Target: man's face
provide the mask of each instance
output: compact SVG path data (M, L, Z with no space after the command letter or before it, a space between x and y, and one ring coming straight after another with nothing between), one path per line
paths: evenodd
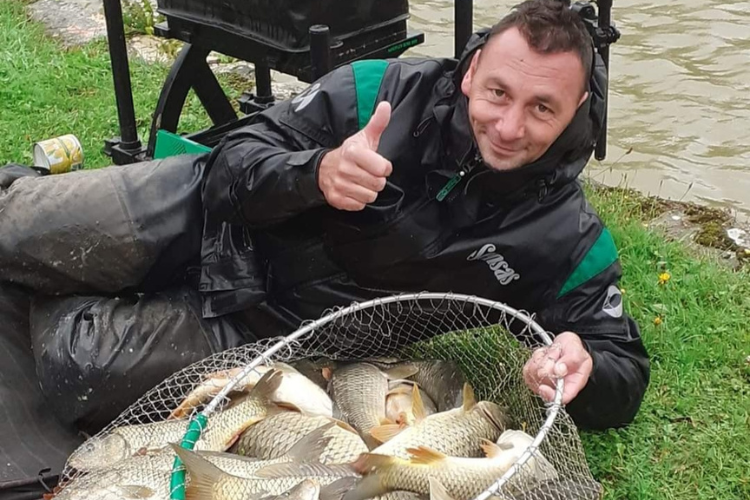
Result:
M477 51L461 84L462 91L469 99L469 119L482 157L488 165L497 170L509 170L532 162L540 158L568 125L588 94L584 92L584 71L579 56L573 52L542 54L534 51L516 28L511 28L490 40L481 51Z

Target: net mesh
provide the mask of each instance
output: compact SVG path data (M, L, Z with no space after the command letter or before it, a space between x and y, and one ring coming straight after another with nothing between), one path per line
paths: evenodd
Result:
M293 362L304 358L342 360L390 357L408 360L451 360L459 366L475 391L477 401L490 400L508 409L514 428L523 430L532 436L544 435L537 449L531 448L532 456L541 455L554 466L557 475L531 485L521 482L530 464L518 465L506 475L513 476L491 493L497 498L530 499L597 499L601 497L601 487L591 476L575 425L559 404L547 404L527 388L523 380L522 369L534 349L550 341L527 315L483 299L447 294L418 294L378 300L331 311L319 320L307 324L290 336L263 340L216 354L179 371L147 393L98 434L87 441L71 456L63 473L58 498L126 498L151 492L150 498L169 498L171 494L170 480L174 454L145 455L138 450L123 449L120 436L112 440L113 431L145 424L152 426L153 439L180 443L191 418L205 410L210 400L197 402L179 420L167 419L192 391L206 382L211 374L245 367L251 363ZM113 463L99 463L90 470L81 466L80 458L93 449L103 447ZM224 397L215 401L215 412L209 414L203 432L210 430L215 416L231 402ZM164 423L179 425L179 432L163 427ZM553 410L556 414L553 423L549 417Z

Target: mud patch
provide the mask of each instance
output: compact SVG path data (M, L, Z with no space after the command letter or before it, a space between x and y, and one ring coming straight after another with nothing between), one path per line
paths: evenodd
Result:
M671 240L681 242L700 254L713 256L734 269L750 265L750 248L744 244L747 239L736 236L750 234L750 225L738 221L735 216L728 211L687 202L675 201L646 196L634 189L608 186L590 182L591 187L599 191L612 194L614 198L621 198L628 201L633 210L633 215L643 221L645 226L661 231Z

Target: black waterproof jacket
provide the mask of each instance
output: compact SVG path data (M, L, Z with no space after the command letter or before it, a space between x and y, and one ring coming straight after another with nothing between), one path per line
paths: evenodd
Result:
M580 108L572 123L540 160L511 171L492 171L480 160L468 121L467 100L458 87L470 55L485 39L476 34L462 59L405 59L357 62L332 71L293 100L274 105L253 124L232 133L209 156L203 195L206 215L202 256L201 290L204 295L204 315L213 316L244 309L255 315L262 335L277 335L280 325L289 330L304 320L317 318L328 308L401 292L453 292L482 296L534 313L539 324L554 334L570 330L580 335L593 358L594 368L589 383L567 409L580 427L603 428L627 424L634 418L649 381L649 362L635 322L624 313L618 283L621 271L612 237L586 200L577 178L590 157L603 113L603 90L607 80L600 59L592 72L590 97ZM393 163L393 172L376 201L359 212L343 212L328 206L317 184L317 169L323 155L367 124L377 102L390 101L393 115L377 151Z

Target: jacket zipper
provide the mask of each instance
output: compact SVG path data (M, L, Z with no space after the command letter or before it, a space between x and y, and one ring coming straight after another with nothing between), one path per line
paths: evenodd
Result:
M461 180L467 175L478 165L483 161L479 153L475 153L474 158L465 164L444 186L438 193L436 196L437 201L442 202Z

